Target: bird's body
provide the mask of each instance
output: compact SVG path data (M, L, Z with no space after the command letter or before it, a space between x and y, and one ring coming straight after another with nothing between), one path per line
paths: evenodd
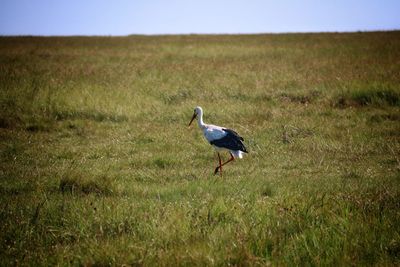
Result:
M198 126L202 131L205 138L216 150L218 154L219 160L220 165L216 168L215 173L219 170L222 174L222 166L236 158L242 158L244 153L248 153L242 141L244 140L236 131L223 127L210 124L205 124L203 121L203 111L201 107L196 107L191 121L189 124L190 125L195 118L197 118ZM228 150L232 158L223 164L222 164L219 152L224 150Z

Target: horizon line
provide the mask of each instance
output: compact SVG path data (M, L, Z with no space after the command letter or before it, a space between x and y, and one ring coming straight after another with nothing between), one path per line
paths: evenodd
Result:
M48 35L44 34L37 34L39 35L31 34L0 34L0 37L118 37L141 36L155 37L160 36L199 36L203 35L214 36L219 36L217 35L225 36L229 35L233 36L258 35L269 35L302 34L314 34L345 33L362 33L385 32L393 32L400 31L400 28L396 29L385 29L363 30L346 30L338 31L334 30L320 31L293 31L271 32L263 32L229 33L194 33L196 32L190 33L132 33L123 35L103 34L67 34L63 35L51 34Z

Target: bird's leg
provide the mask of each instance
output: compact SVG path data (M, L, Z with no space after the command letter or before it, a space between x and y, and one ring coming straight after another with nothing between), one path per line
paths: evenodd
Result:
M219 166L217 166L214 172L214 176L218 171L218 169L220 170L220 174L222 177L222 166L221 162L222 164L221 158L219 152L217 152L218 157L219 161Z
M225 165L230 162L235 160L234 156L230 153L231 157L231 158L221 165L221 167Z
M224 163L220 164L221 165L217 167L214 173L215 175L217 172L219 168L221 172L221 176L222 174L222 166L223 166L230 162L235 160L234 156L230 153L231 157L231 158ZM219 157L219 154L218 155Z

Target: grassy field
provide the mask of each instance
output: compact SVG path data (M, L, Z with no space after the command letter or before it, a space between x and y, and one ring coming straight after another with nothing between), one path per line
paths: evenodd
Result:
M0 37L0 158L0 265L97 265L166 265L170 266L283 265L400 265L400 32L214 36L44 37ZM236 129L245 139L249 154L225 167L223 177L212 175L218 161L213 149L204 139L197 125L187 128L193 109L197 104L204 108L206 122Z

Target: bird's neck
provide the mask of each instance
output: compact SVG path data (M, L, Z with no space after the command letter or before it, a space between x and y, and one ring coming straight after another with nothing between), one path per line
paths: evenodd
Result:
M198 123L199 128L204 129L205 127L205 123L203 121L203 114L200 114L198 117L197 121Z

